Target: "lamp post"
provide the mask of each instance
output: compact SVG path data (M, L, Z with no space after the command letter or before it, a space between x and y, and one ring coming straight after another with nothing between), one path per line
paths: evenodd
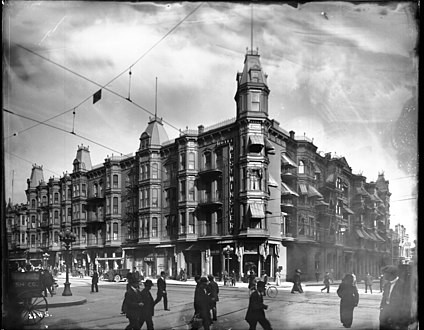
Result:
M47 267L47 263L50 256L48 253L44 253L43 256L44 266L45 270Z
M76 241L76 236L75 234L71 232L71 230L67 228L65 231L60 233L59 236L60 241L64 243L66 248L67 256L65 263L66 263L66 281L64 284L64 290L62 294L62 296L72 296L72 293L70 289L69 276L69 250L71 246L72 243Z
M230 273L230 269L229 264L230 258L231 260L230 253L235 249L229 245L227 245L227 246L223 248L223 252L225 257L227 261L227 269L229 275Z

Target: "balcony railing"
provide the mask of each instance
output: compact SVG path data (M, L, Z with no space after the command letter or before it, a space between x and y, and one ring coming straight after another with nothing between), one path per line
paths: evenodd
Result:
M214 193L204 193L199 196L199 204L222 204L222 196L221 192L216 192Z

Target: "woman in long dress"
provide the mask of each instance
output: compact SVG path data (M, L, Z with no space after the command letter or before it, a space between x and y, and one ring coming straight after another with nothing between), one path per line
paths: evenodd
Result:
M342 281L337 291L338 296L341 298L340 305L340 319L342 323L345 328L350 328L352 324L353 318L353 312L354 308L358 305L359 297L358 292L356 287L353 283L353 277L351 274L347 274Z
M279 268L275 274L275 284L276 286L280 286L281 278L280 280L281 274L280 270Z

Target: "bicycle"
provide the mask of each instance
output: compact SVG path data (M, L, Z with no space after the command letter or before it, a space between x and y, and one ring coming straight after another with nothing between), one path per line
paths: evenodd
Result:
M272 285L266 284L266 288L265 292L267 296L271 298L275 298L278 294L278 290L277 287Z

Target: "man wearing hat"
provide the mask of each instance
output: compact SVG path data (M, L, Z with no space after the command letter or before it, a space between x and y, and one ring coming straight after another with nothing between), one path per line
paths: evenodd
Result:
M411 319L411 315L410 311L411 301L410 291L403 280L399 278L398 268L393 265L384 266L382 270L385 282L380 308L380 330L394 330L407 329Z
M265 310L269 307L263 303L263 297L265 294L265 282L261 281L257 281L256 287L251 294L249 298L249 304L245 319L249 324L249 330L256 330L256 326L258 322L262 326L264 330L272 330L270 322L266 319L264 310Z
M296 269L295 272L295 276L294 274L293 281L294 283L292 288L291 293L300 292L298 293L303 293L303 290L301 284L301 279L300 274L301 276L301 271L300 269Z
M141 292L141 297L143 304L141 311L140 325L139 329L143 326L144 322L146 322L147 328L148 330L152 330L154 329L152 317L154 316L154 300L152 295L150 291L152 286L153 286L153 282L149 279L147 279L144 283L144 288Z
M127 283L127 289L121 309L123 314L126 314L126 316L129 320L129 325L124 329L129 330L133 330L140 329L140 325L142 308L144 304L142 300L142 296L140 291L138 287L138 283L132 279Z
M214 276L210 274L208 277L209 282L207 286L207 291L209 295L211 301L211 305L210 307L212 311L213 319L213 321L217 321L217 311L216 304L219 299L218 295L219 293L219 289L218 285L214 280Z
M205 277L201 277L197 285L195 290L194 301L195 314L197 314L201 317L204 330L209 330L212 322L210 316L210 311L211 301L209 296L207 292L208 279ZM192 330L197 329L196 327L192 327Z

